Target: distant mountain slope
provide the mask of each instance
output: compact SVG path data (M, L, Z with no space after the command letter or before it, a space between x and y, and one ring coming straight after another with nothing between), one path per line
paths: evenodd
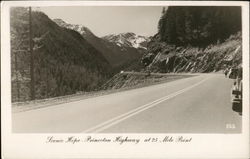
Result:
M133 34L134 35L134 39L132 39L136 42L141 42L139 43L134 43L134 46L132 45L123 45L122 43L118 45L116 42L105 38L100 38L98 37L94 34L86 27L82 25L73 24L69 24L64 21L60 19L54 19L55 22L60 26L68 28L77 31L90 43L100 52L102 53L104 57L108 60L115 70L119 70L123 68L125 68L131 64L129 63L134 63L134 61L139 60L142 56L146 49L145 49L147 42L142 36L140 36ZM133 47L135 46L139 46L137 47Z
M106 79L109 76L111 67L108 62L101 53L97 50L77 32L72 30L60 27L43 13L39 12L32 12L32 23L34 47L35 81L36 99L46 98L50 97L66 95L75 93L79 91L90 91L98 88ZM12 101L29 100L29 87L30 75L29 73L30 57L28 45L28 19L29 17L27 8L12 8L10 13L11 17L10 21L11 25L11 54L12 88ZM17 98L19 91L19 99Z

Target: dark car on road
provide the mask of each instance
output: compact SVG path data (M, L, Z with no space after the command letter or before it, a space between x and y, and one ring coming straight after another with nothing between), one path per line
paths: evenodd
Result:
M242 69L241 67L239 68L233 68L229 70L228 77L232 79L234 79L233 85L231 91L231 97L232 107L233 111L238 112L241 116L242 114L242 95L243 91L242 80Z

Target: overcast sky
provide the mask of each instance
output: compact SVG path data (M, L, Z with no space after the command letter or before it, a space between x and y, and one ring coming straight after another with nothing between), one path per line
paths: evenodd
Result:
M126 32L133 32L137 34L146 36L150 36L154 35L157 31L157 27L159 19L161 15L162 7L158 6L118 6L120 7L114 6L95 6L91 7L89 6L84 7L42 7L38 9L48 15L52 19L59 18L69 23L74 24L81 24L89 28L95 35L99 36L103 36L109 34L114 34Z

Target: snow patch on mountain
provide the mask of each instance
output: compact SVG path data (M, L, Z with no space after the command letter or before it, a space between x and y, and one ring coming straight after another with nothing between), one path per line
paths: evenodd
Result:
M62 27L74 30L78 32L83 35L84 34L93 34L88 28L82 25L76 24L72 24L68 23L65 21L61 19L53 19L54 22L58 25Z
M126 46L127 47L146 50L147 48L147 43L149 42L149 38L144 36L138 35L134 34L136 33L128 32L129 33L112 34L102 37L102 39L107 41L113 43L122 48L122 50L126 50ZM86 36L90 35L95 36L88 28L82 25L76 24L72 24L68 23L61 19L54 19L53 21L58 25L62 27L74 30L78 32L85 37Z
M130 33L113 34L102 37L104 39L110 42L116 43L118 46L123 47L121 46L137 48L147 49L146 47L147 43L149 40L149 38L144 36L138 35L137 35L134 33L128 32Z

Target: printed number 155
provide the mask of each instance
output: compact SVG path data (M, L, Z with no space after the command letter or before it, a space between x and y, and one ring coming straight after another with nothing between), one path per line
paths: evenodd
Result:
M236 128L235 124L226 124L226 128L229 129L235 129Z

